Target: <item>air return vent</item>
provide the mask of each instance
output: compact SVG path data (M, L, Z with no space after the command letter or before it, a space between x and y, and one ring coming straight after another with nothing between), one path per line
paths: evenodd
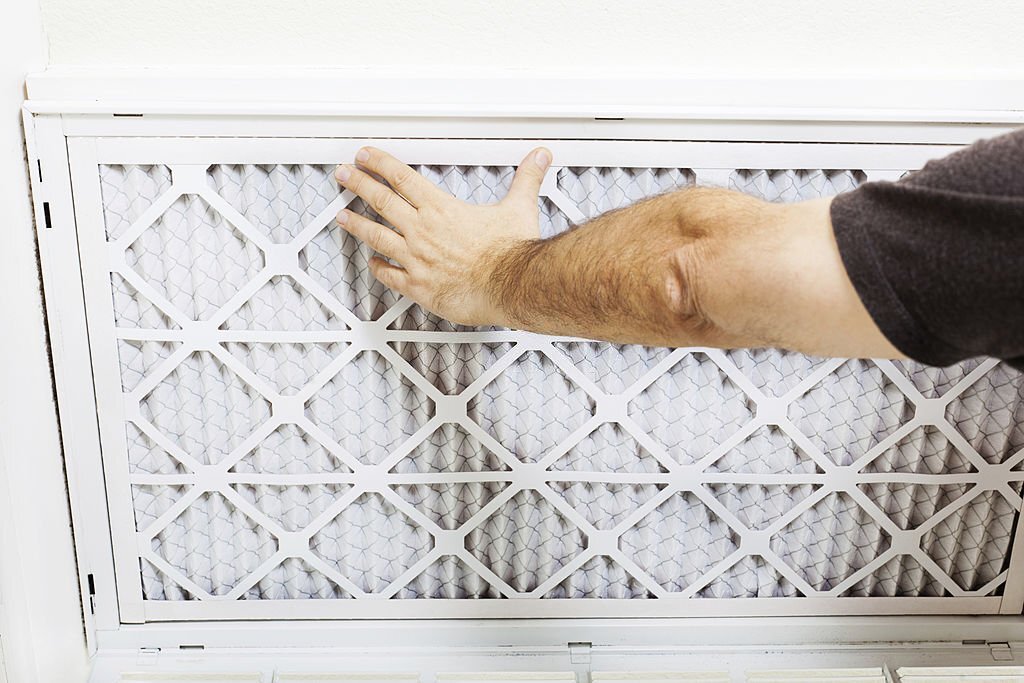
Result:
M905 362L813 358L768 350L656 349L459 326L437 318L380 286L367 272L370 251L332 223L342 206L373 215L332 180L333 162L350 158L361 141L111 138L70 145L72 174L121 620L128 621L414 617L611 616L996 612L1020 575L1010 558L1024 478L1024 376L989 359L938 369ZM783 202L829 195L917 167L916 160L894 169L897 147L840 145L824 154L820 147L662 144L550 141L557 163L541 191L541 228L547 235L650 195L696 184L717 184ZM533 143L393 140L376 143L407 159L431 180L467 202L493 202L505 194L517 160Z

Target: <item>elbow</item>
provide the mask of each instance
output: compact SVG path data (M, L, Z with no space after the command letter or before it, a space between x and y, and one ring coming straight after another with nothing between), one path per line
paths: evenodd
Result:
M681 345L697 344L702 345L709 344L718 336L715 332L717 327L709 309L710 295L707 289L708 256L700 238L676 248L668 254L662 278L662 289L668 318L666 327L673 338L681 340Z

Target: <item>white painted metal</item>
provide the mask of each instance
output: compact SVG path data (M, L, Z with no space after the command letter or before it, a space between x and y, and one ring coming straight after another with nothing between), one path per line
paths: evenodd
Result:
M1024 619L995 616L879 615L875 616L731 617L676 618L672 617L507 619L394 620L270 622L250 621L216 622L168 622L137 625L127 624L115 631L98 633L99 648L110 651L149 647L175 650L181 645L204 644L210 650L236 647L275 648L331 648L340 643L357 650L387 649L394 641L443 652L454 646L485 649L506 647L511 643L526 649L562 648L573 642L591 642L594 648L677 652L680 648L713 649L718 647L797 648L857 643L874 645L881 650L893 642L922 642L935 647L958 648L967 640L988 654L987 642L1024 643Z
M900 683L945 683L977 681L979 683L1019 682L1024 680L1024 667L1018 666L952 666L948 667L934 666L902 667L897 672Z
M1016 96L1022 85L1013 79L930 80L837 78L833 79L711 79L624 74L583 75L555 69L546 78L454 68L447 72L386 69L333 69L269 68L203 69L96 69L54 68L27 80L31 111L68 114L91 113L140 113L166 115L323 116L356 115L435 117L583 118L604 117L757 121L826 121L990 123L1024 122L1024 113Z
M724 177L720 171L738 168L856 168L872 179L889 178L974 139L1009 129L1023 118L1008 93L1021 91L982 84L888 84L851 90L829 84L790 83L751 87L743 103L726 100L737 84L702 89L691 84L648 83L602 99L615 88L552 80L531 101L515 83L482 84L459 92L473 92L480 106L472 107L435 82L305 79L282 73L272 87L233 76L165 81L149 73L102 82L86 75L65 72L32 79L29 108L36 122L53 121L41 134L56 163L66 139L75 191L74 206L80 247L40 234L43 263L52 334L77 343L54 348L83 590L88 595L90 573L96 589L96 615L87 614L87 629L104 648L164 643L168 646L198 641L210 644L330 644L340 637L386 641L400 628L416 643L429 643L442 622L370 622L360 625L264 622L205 624L195 620L365 617L504 617L485 628L481 622L461 622L463 643L482 638L521 646L541 631L555 645L597 627L585 618L554 625L565 614L663 616L612 625L625 638L685 633L695 641L716 632L727 641L749 637L776 640L804 625L806 642L842 642L886 633L890 639L957 639L957 634L1024 631L1018 620L958 622L955 617L899 622L896 616L858 625L853 617L815 624L809 617L780 620L774 630L758 620L696 624L664 618L680 612L668 600L621 602L614 609L580 599L568 612L559 601L505 600L498 615L481 606L441 600L418 612L394 601L373 601L344 610L315 601L207 601L153 604L142 599L136 562L137 551L123 441L119 370L112 340L126 331L114 329L109 308L109 250L103 242L103 218L97 171L99 164L169 164L178 167L174 191L200 191L199 168L209 163L335 163L371 139L413 163L513 164L537 141L552 147L557 165L698 168L698 178ZM975 597L890 599L858 597L856 611L878 614L920 613L1019 614L1024 598L1024 569L1019 528L1013 565ZM686 608L689 615L810 615L833 611L828 598L717 601L724 604ZM1000 483L997 471L980 466L978 484L998 490L1019 508L1020 496ZM548 186L548 194L574 220L579 212ZM88 305L90 349L84 345L83 286ZM892 366L880 365L903 390L914 391ZM393 139L398 137L472 137L476 141ZM209 471L192 480L223 485L222 477ZM547 348L549 341L517 336L527 346ZM562 369L590 390L593 385L568 366ZM405 86L403 98L387 98L386 89ZM185 620L178 625L129 623L152 620ZM692 95L660 98L655 94L686 90ZM238 228L251 238L251 227L231 215ZM822 145L780 144L776 141L848 143ZM67 189L62 210L59 199L50 211L69 211ZM362 336L363 343L382 343L386 336ZM114 671L99 660L97 677ZM944 585L956 596L965 592L947 580ZM1005 584L1003 597L983 595ZM366 334L355 324L350 340ZM511 619L544 615L544 621ZM62 226L70 213L57 213ZM347 94L324 99L323 92ZM623 116L623 121L593 120Z
M735 169L850 169L899 172L919 168L930 159L954 152L958 145L899 145L732 143L613 140L607 141L532 138L528 140L493 139L502 129L498 127L491 131L492 140L364 138L360 137L262 138L255 140L225 138L186 140L163 137L98 137L94 163L131 165L158 164L211 165L211 159L220 164L300 163L309 164L331 164L350 159L362 145L378 145L399 154L409 164L485 165L502 166L518 164L525 152L542 143L551 149L558 167L614 167L710 169L731 171Z
M787 669L756 671L752 671L747 674L747 683L799 683L803 681L829 681L835 683L888 683L884 670L880 667L852 668L837 669L824 667L819 668L805 669Z
M115 628L120 621L114 596L113 565L110 553L102 463L97 431L84 303L81 286L81 273L66 144L60 130L60 118L55 116L34 117L35 151L29 167L35 166L32 181L42 274L47 306L47 320L56 387L59 395L75 396L75 400L61 402L59 414L69 493L72 503L77 558L86 632L91 635L96 628Z
M909 647L892 646L883 648L866 646L841 648L778 648L770 651L728 647L692 649L685 652L654 649L594 649L592 662L582 666L572 664L567 648L545 650L522 647L514 650L466 648L457 654L410 649L396 658L387 651L305 650L280 650L204 652L165 650L142 660L133 652L105 652L98 657L90 683L119 683L123 680L143 681L167 679L159 676L192 675L186 680L215 681L218 675L254 676L261 683L297 683L301 681L332 683L479 681L569 681L590 682L633 681L645 683L756 683L802 681L880 681L884 683L921 683L922 676L943 677L929 680L975 680L970 675L1003 677L980 679L1021 681L1024 667L993 662L984 648ZM125 671L133 673L137 678L120 678Z
M748 142L900 143L926 145L966 144L981 138L1013 130L1013 123L971 124L938 123L912 126L905 123L827 121L813 122L779 120L758 121L684 120L609 119L583 118L576 119L474 118L453 117L435 118L399 117L390 115L345 117L315 116L242 117L226 114L219 116L157 116L73 115L62 115L65 133L70 136L164 136L322 138L406 138L412 128L423 138L490 139L499 131L503 137L518 139L607 140L702 140Z

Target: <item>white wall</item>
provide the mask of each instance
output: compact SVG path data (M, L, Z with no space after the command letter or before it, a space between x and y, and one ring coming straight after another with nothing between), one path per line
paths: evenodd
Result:
M313 64L327 66L395 65L466 65L543 70L553 63L595 70L653 68L682 73L759 76L864 74L962 76L1024 74L1024 4L1015 0L931 0L919 2L892 0L780 0L775 2L726 0L650 0L641 3L618 0L288 0L40 0L53 64L107 65L256 64Z
M46 344L20 111L25 74L45 67L45 48L39 11L34 2L19 2L6 5L0 28L0 204L3 208L3 220L0 224L0 453L0 639L9 683L81 682L85 678L86 654L59 440Z

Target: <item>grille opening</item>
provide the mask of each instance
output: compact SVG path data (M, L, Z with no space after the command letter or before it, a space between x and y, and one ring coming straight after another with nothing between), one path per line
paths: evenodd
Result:
M998 489L977 486L1024 446L1024 377L1004 365L926 368L907 362L822 359L763 349L722 352L658 349L554 338L527 349L516 331L455 326L401 300L370 278L366 265L373 254L331 224L341 202L331 166L295 164L210 165L204 179L222 203L176 191L172 166L99 166L107 241L126 254L126 270L113 269L110 295L124 400L133 405L123 429L137 531L144 537L138 556L142 597L149 602L365 600L370 597L409 602L491 600L688 600L705 603L740 598L906 598L999 595L1017 517L1020 476ZM570 167L553 169L558 195L541 198L541 225L546 235L569 228L569 214L587 218L698 181L699 169ZM793 201L850 190L866 179L860 170L733 170L729 186L774 201ZM500 200L512 180L513 167L430 165L416 168L457 197L476 202ZM940 425L917 421L915 403L940 397L949 401ZM759 419L757 407L764 401L785 401L786 413ZM168 207L147 226L139 222L156 205ZM609 401L618 406L611 421L599 407ZM374 216L357 200L349 208Z

